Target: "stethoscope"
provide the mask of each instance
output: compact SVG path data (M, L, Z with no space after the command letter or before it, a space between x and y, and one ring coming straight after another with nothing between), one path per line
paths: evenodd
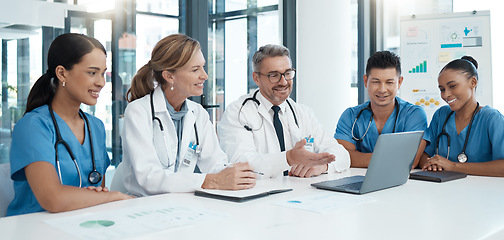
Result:
M70 147L66 141L62 139L57 122L56 121L52 108L51 103L48 104L50 114L55 128L57 138L54 146L55 150L55 155L57 168L61 184L63 184L58 151L58 146L60 143L63 144L73 161L77 170L79 179L79 187L82 187L82 183L81 172L73 153ZM89 122L86 116L83 111L79 108L79 113L83 118L87 126L88 130L89 139L91 150L92 165L93 169L88 176L88 181L92 184L96 184L100 182L102 178L102 176L96 169L93 144L91 132Z
M370 101L367 107L360 110L356 117L354 121L351 129L352 139L356 141L362 141L363 139L367 134L369 130L374 114L371 108L371 103ZM355 137L354 132L354 128L356 123L358 119L364 110L368 110L372 113L371 114L368 125L364 134L361 138L359 138ZM399 104L397 99L395 99L395 107L396 113L393 130L393 133L395 133L395 130L399 112Z
M457 157L458 161L462 163L466 162L468 160L468 156L465 153L466 148L471 129L472 124L475 116L479 108L479 104L477 101L477 106L473 113L470 121L468 130L462 151ZM448 121L450 117L454 112L452 110L446 118L443 125L442 130L438 135L437 138L436 150L436 154L439 155L439 144L441 136L446 136L447 140L447 155L446 159L449 159L450 146L450 142L451 142L449 134L446 132L445 128Z
M256 131L260 129L263 126L264 120L261 116L261 122L260 126L256 129L254 129L245 124L241 122L240 116L241 116L242 109L248 101L252 101L256 103L256 107L259 107L260 103L258 99L257 100L257 95L259 91L260 90L256 90L252 97L247 98L243 101L239 110L238 117L238 122L248 131ZM292 111L295 122L295 124L299 127L298 121L295 113L292 106L288 100L286 100L287 103L291 111Z
M161 132L162 132L163 136L163 146L165 146L165 152L168 160L168 164L166 166L162 161L162 159L159 159L159 160L163 167L167 168L171 167L175 163L170 164L170 161L166 152L166 144L164 136L164 127L161 121L158 117L155 116L154 106L153 99L154 90L153 90L150 95L150 103L152 119L153 122L157 121L158 124ZM199 137L198 131L196 126L196 122L195 121L194 126L196 141L196 147L195 152L196 152L198 156L200 156L201 148L199 142Z

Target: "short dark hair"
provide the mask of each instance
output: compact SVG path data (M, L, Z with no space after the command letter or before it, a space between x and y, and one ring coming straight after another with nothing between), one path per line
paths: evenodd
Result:
M368 59L366 69L366 75L369 75L370 71L374 68L383 69L391 68L395 68L399 76L400 74L401 76L401 70L400 57L393 53L389 51L379 51L375 53Z

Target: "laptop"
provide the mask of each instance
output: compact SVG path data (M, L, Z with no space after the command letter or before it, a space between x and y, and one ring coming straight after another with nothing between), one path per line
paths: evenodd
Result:
M347 177L340 179L327 181L311 184L313 186L320 189L330 190L358 194L363 194L404 184L407 180L414 161L415 156L423 136L424 131L417 131L413 132L407 132L384 134L379 135L378 139L365 176L357 176Z

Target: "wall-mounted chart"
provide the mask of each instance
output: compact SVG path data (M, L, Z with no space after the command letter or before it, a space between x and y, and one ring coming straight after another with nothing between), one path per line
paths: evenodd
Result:
M481 11L479 12L472 12L426 15L407 16L401 17L401 58L404 80L400 90L399 96L405 100L423 107L426 111L429 122L436 110L447 103L441 98L437 80L440 70L449 62L465 55L469 55L475 58L479 64L478 70L479 76L478 86L476 90L476 96L481 105L492 105L491 47L490 40L490 11Z
M426 73L427 71L427 61L423 61L423 62L417 65L410 70L409 69L409 73Z

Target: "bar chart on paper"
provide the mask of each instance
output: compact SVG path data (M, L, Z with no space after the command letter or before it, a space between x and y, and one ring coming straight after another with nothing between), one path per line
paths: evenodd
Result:
M410 73L426 73L427 71L427 61L423 61L423 62L416 66L412 68L409 72Z

